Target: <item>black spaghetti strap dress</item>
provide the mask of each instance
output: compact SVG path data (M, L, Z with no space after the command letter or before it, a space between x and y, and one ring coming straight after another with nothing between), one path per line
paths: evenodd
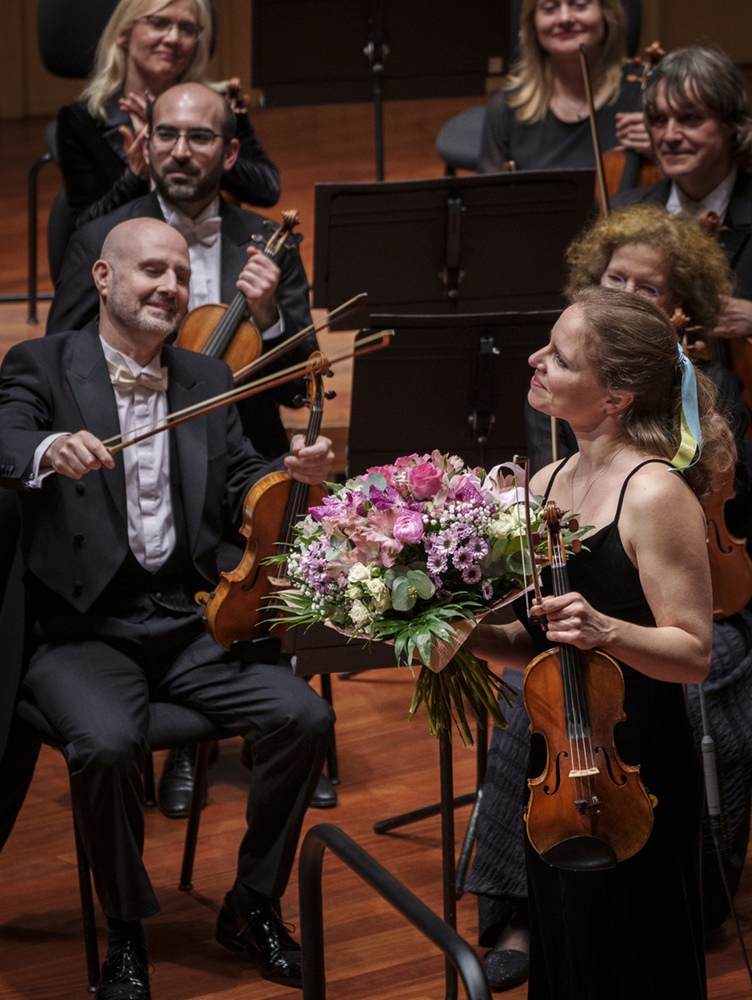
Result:
M525 838L531 917L529 1000L664 1000L671 996L687 1000L706 1000L706 988L700 882L700 836L704 796L702 769L687 714L682 684L655 680L621 663L625 684L626 721L617 725L614 739L623 762L641 765L641 777L649 792L657 797L653 830L644 849L609 871L571 873L546 865ZM634 471L625 479L614 521L583 540L587 548L567 562L571 587L602 613L644 626L656 625L640 584L639 574L624 551L618 528L623 498ZM536 734L532 741L528 776L537 776L544 769L546 756L543 738ZM534 625L529 631L539 652L551 645ZM549 573L543 570L543 584L551 593Z

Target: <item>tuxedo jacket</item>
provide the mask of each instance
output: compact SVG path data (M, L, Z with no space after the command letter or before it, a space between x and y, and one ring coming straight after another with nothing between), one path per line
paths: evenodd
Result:
M120 433L117 406L96 324L92 322L82 330L18 344L9 351L0 370L0 486L20 490L23 568L83 614L109 584L129 550L124 464L121 451L115 457L115 468L89 472L79 480L52 473L38 489L24 489L36 448L51 432L88 430L102 440ZM243 435L236 408L231 405L189 421L171 430L171 447L175 447L191 559L199 575L211 582L217 579L216 556L226 507L237 522L247 490L262 475L283 467L281 459L271 464L262 459ZM226 363L174 347L164 347L161 360L168 370L168 411L179 410L232 388L232 375Z
M736 277L734 295L739 298L752 299L752 177L740 168L723 223L727 230L719 237ZM665 178L653 185L632 189L616 195L611 200L612 209L638 203L657 203L665 206L670 195L671 181Z
M46 335L80 329L99 315L99 296L91 273L107 235L119 222L146 216L164 221L156 191L130 202L110 214L87 223L75 232L68 245L47 321ZM236 282L248 259L246 251L250 245L263 249L273 230L270 222L254 212L237 208L220 199L221 229L221 301L230 304L237 293ZM244 430L259 453L271 460L286 451L288 442L277 411L276 403L292 406L301 391L300 383L293 382L242 402L239 407ZM276 260L281 271L276 297L284 325L284 339L311 324L307 278L297 249L285 248ZM305 360L316 347L315 337L310 339L279 360L276 367L281 368ZM265 342L265 349L275 345L271 342Z

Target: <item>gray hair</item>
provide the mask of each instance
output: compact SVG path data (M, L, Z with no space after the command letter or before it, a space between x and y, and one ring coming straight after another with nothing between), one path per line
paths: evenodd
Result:
M648 124L657 116L656 100L657 90L662 82L665 86L665 96L670 105L683 112L699 105L703 106L720 121L733 129L733 160L745 170L752 171L752 115L743 78L729 58L717 50L699 46L690 46L672 52L659 63L648 77L643 97L643 106Z

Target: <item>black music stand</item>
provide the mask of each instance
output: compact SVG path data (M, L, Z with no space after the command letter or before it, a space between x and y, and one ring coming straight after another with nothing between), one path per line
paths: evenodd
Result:
M561 309L565 251L592 215L595 174L590 170L523 172L376 184L316 184L313 307L332 308L362 291L367 291L369 312L440 314ZM364 310L346 321L350 328L366 325Z
M373 101L376 151L376 179L384 180L383 129L383 100L485 95L486 76L501 73L508 60L510 27L509 0L424 0L256 0L253 5L252 86L262 89L266 106L301 105Z

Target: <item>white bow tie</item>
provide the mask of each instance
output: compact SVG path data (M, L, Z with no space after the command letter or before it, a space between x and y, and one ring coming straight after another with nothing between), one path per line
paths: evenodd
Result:
M184 217L174 220L171 224L184 236L189 247L200 245L208 248L214 245L219 237L221 226L221 217L217 215L197 223L193 220Z
M125 364L117 364L107 359L107 364L112 384L115 389L126 391L138 386L150 389L154 391L166 391L168 383L168 370L165 366L161 368L161 376L156 376L144 370L135 376Z

